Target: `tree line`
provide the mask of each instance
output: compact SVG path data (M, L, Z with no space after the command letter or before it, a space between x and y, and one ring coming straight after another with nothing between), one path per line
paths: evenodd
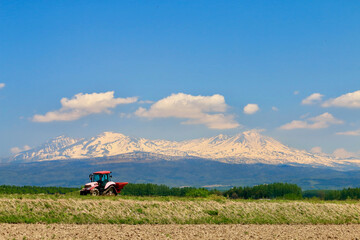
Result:
M229 190L224 192L223 195L229 198L238 199L238 198L245 199L272 199L276 198L295 199L302 199L302 189L295 184L281 183L273 183L271 184L266 184L258 185L251 187L234 187Z
M0 185L0 194L57 194L64 194L72 192L79 190L78 188L58 187L49 187L29 186L18 186Z
M345 200L349 199L358 200L360 199L360 188L345 188L341 190L308 190L303 192L303 197L306 198L317 198L323 200Z
M352 199L356 200L360 199L360 188L345 188L341 190L309 190L303 191L297 184L281 183L274 183L243 187L234 187L226 191L220 191L215 189L211 190L205 188L185 187L170 187L166 185L160 185L148 183L140 183L138 184L130 183L122 190L121 195L136 196L167 196L190 197L206 197L210 195L218 195L233 199L272 199L276 198L289 199L300 199L305 198L309 199L314 198L324 200L343 200ZM0 194L63 194L78 192L80 188L56 187L23 186L18 186L0 185Z
M170 187L166 185L160 185L148 183L140 184L134 184L130 183L121 191L121 195L142 196L177 196L182 197L186 196L195 197L206 197L212 194L223 194L217 190L209 190L204 188L186 187Z

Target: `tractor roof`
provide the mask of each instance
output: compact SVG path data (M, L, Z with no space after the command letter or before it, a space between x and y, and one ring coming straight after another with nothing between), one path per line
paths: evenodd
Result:
M112 172L109 171L98 171L96 172L92 173L94 174L108 174Z

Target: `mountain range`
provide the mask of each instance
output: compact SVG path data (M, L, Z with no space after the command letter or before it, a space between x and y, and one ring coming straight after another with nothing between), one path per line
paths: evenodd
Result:
M112 170L115 180L136 183L147 183L166 184L172 186L222 186L226 188L233 186L246 186L276 182L285 182L298 184L304 189L340 189L346 187L358 187L360 182L360 159L341 159L325 154L315 154L287 146L272 138L263 135L256 130L242 132L234 136L220 135L209 138L205 138L183 141L153 140L131 137L118 133L106 132L87 139L76 139L63 136L57 137L37 147L19 153L7 159L0 162L0 184L18 185L63 186L79 187L88 181L88 174L95 171L104 170Z
M270 137L260 134L259 131L252 130L250 131L245 131L234 136L230 136L221 134L210 138L205 138L183 141L153 140L142 138L129 137L120 133L105 132L89 139L75 139L68 137L60 136L49 141L42 145L26 151L17 154L9 159L10 161L23 162L32 162L58 160L104 158L122 161L139 161L141 157L139 153L144 154L141 156L151 156L152 161L159 159L171 161L182 159L198 158L232 164L258 164L285 165L296 166L303 165L315 167L321 167L332 168L340 170L360 169L360 159L339 159L330 155L322 154L315 154L302 150L289 147ZM137 153L137 158L131 157L133 153Z

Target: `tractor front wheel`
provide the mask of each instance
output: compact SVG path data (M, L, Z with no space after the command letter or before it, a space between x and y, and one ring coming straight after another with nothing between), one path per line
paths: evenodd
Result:
M99 190L98 189L94 189L90 191L90 194L93 196L99 196Z

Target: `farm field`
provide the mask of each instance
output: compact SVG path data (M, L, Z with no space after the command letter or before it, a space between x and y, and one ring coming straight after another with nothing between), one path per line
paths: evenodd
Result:
M172 224L162 225L150 225L146 224L140 225L134 225L86 224L82 225L72 224L0 224L0 239L270 239L352 239L358 239L360 230L360 225L350 224L352 225L241 225L237 224L219 225L206 224L194 225L176 225Z
M0 194L0 239L84 239L90 237L96 239L357 239L360 231L360 202L354 200L340 201L300 200L235 200L213 195L205 198L181 197L136 197L132 196L110 197L98 197L71 195L12 194Z
M301 200L232 200L217 196L212 196L205 198L175 197L88 197L60 195L0 195L0 223L31 223L54 224L128 224L132 225L139 224L356 224L360 223L360 203L356 201L323 201Z

